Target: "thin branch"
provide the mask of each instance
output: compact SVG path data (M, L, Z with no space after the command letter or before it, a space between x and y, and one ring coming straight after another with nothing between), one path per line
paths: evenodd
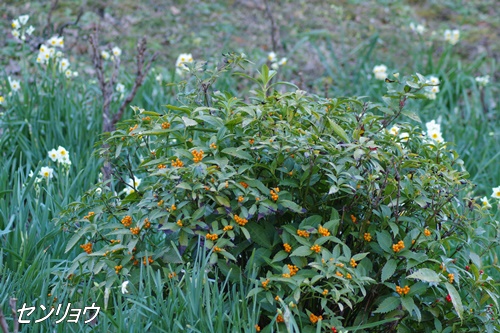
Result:
M273 52L277 52L279 38L278 35L278 31L276 23L274 19L274 17L271 10L269 6L269 2L268 0L264 0L265 8L266 15L267 15L270 21L271 25L271 39Z
M83 7L81 7L78 14L77 13L77 17L74 22L67 22L61 25L58 30L58 35L61 36L62 36L63 32L66 27L72 26L76 26L80 20L83 15L84 12Z
M1 308L0 309L0 326L3 332L4 333L9 333L9 328L7 323L3 312Z

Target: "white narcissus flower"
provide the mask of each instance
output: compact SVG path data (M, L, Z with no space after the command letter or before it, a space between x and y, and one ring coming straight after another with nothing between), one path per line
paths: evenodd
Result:
M59 154L57 150L55 149L51 149L53 150L48 151L48 155L50 159L54 162L56 162L59 158Z
M179 55L176 61L175 68L176 66L176 73L180 75L184 72L182 71L187 71L189 70L187 66L184 64L188 63L192 63L193 62L193 58L191 54L185 53Z
M155 78L155 80L159 83L161 83L163 79L162 76L162 75L160 72Z
M47 44L53 47L56 47L58 43L58 37L56 36L54 36L50 38L47 42Z
M122 53L121 49L118 47L116 46L112 48L112 50L113 56L117 58L118 56L119 58Z
M128 281L126 281L122 283L121 286L121 290L122 294L126 294L130 292L127 289L128 284L131 282Z
M487 197L485 195L484 197L480 199L482 204L482 207L487 209L491 209L492 207L489 202Z
M283 58L282 57L278 63L280 66L286 65L287 63L287 59L288 58L284 57Z
M44 178L49 179L53 178L53 169L49 167L42 167L40 170L40 175Z
M409 138L409 133L405 132L403 132L399 134L399 137L402 142L408 142Z
M415 25L414 23L410 23L410 29L414 32L418 34L423 34L425 30L425 27L421 24Z
M374 66L373 71L374 74L376 79L381 80L385 80L387 77L387 66L386 66L382 64L380 65L378 65Z
M11 33L14 38L18 39L20 38L20 34L19 30L12 30L12 32Z
M17 92L20 88L20 82L17 80L13 80L9 75L8 79L10 86L13 92Z
M18 29L20 28L20 24L18 19L15 19L14 21L13 19L11 25L13 29Z
M21 25L26 25L26 24L29 19L29 15L20 15L18 19Z
M123 84L119 83L116 86L116 91L120 93L124 93L125 89L125 86Z
M276 53L274 52L269 52L268 55L268 61L273 62L277 61L276 60Z
M65 73L66 78L70 78L73 77L73 72L70 70L66 70Z
M110 57L110 56L109 52L108 52L104 50L101 51L101 56L104 60L108 60Z
M59 61L59 70L60 72L64 72L69 68L70 64L69 65L69 60L65 58L64 58Z
M496 199L500 199L500 186L497 187L492 189L493 191L493 193L492 193L491 197Z
M392 135L397 136L399 134L400 128L398 126L394 125L389 131Z
M124 191L126 195L130 195L130 194L135 192L134 188L135 189L137 189L140 185L142 180L134 176L134 179L129 179L127 182L127 184L123 191Z
M479 86L483 86L483 87L487 85L489 82L489 75L487 75L480 77L476 77L475 80L478 84Z
M59 154L58 161L58 162L69 165L71 165L71 162L69 157L69 153L64 147L60 146L59 146L57 150L58 156Z
M27 35L31 35L34 31L35 29L34 27L30 25L27 29L26 32Z
M446 41L452 45L453 45L457 44L458 41L460 36L460 31L456 29L454 30L445 30L444 35L444 37L445 41Z

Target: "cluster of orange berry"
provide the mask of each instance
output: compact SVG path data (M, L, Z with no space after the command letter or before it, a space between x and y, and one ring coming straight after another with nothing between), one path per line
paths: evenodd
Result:
M298 229L297 231L297 235L299 235L301 237L309 237L310 235L310 233L305 230L302 230Z
M322 293L322 295L326 296L329 292L329 290L328 289L324 289Z
M403 295L403 294L405 295L409 293L410 289L410 287L408 286L403 287L403 288L399 286L396 286L396 291L399 295Z
M183 227L183 224L181 220L179 220L181 219L177 220L176 224L180 227Z
M214 234L207 233L206 237L209 241L210 240L214 241L218 239L218 235L214 233Z
M110 240L111 244L120 243L120 240L116 239L118 240L111 239L113 240Z
M353 215L351 213L350 217L352 221L352 222L356 224L357 222L357 218Z
M319 226L318 228L318 232L321 236L325 236L326 237L331 235L331 234L328 229L324 228L323 226Z
M256 330L256 332L260 332L261 330L260 326L257 324L254 326Z
M150 264L154 262L154 261L150 255L146 260L146 257L143 258L143 265L146 266L148 262Z
M122 265L117 265L119 266L115 266L115 270L116 274L119 274L121 270L123 267Z
M157 203L158 207L159 207L163 205L164 201L165 200L161 200Z
M238 202L240 202L244 201L244 197L243 196L239 196L238 198Z
M450 273L449 275L448 273L448 279L450 284L452 284L454 281L454 274Z
M128 216L128 215L124 217L121 221L121 222L125 227L129 227L131 225L132 221L132 220L131 216Z
M238 183L246 189L247 188L248 188L249 185L246 183L242 181Z
M164 164L160 164L156 167L158 167L158 169L165 169L166 167L166 165Z
M176 160L171 162L171 165L174 167L183 167L184 164L183 163L178 157Z
M130 228L131 233L134 235L138 235L140 232L140 227L136 226L137 227Z
M319 316L317 316L312 313L311 313L309 317L310 320L312 324L316 324L318 321L323 319L321 315Z
M430 236L431 235L431 231L430 230L426 228L424 231L424 235L426 236Z
M87 243L79 246L85 251L85 252L89 254L92 253L92 243L88 242L90 243Z
M238 225L244 226L247 222L248 224L248 220L244 218L239 217L238 215L234 215L234 219Z
M144 221L144 225L142 226L146 229L149 229L151 227L151 223L147 217Z
M358 265L354 259L352 258L351 257L350 264L354 269L357 265Z
M310 249L315 252L318 253L321 251L321 247L317 244L314 244Z
M364 240L367 242L370 242L372 239L372 237L370 233L364 233L363 238L364 236Z
M274 190L270 190L270 194L272 198L272 200L277 201L279 197L277 193L279 193L279 191L280 191L278 187L274 188Z
M284 321L284 317L280 314L278 314L276 320L277 323L283 323Z
M194 163L197 163L202 161L204 152L202 151L204 150L196 151L198 150L194 150L192 151L193 159Z
M169 129L171 125L170 124L169 122L163 122L161 126L163 130L164 129Z
M401 251L401 250L405 248L404 242L401 239L398 243L394 244L393 244L392 248L395 253L397 253Z
M253 139L249 139L248 143L249 142L252 146L254 144L255 140Z
M134 126L129 128L129 133L136 129L137 129L138 125L139 124L135 124Z
M211 149L216 149L217 147L218 146L214 143L211 143L210 146Z
M347 279L351 279L352 277L353 276L349 273L347 273L346 276Z
M287 264L288 268L290 272L290 276L295 276L299 269L297 266L289 264Z
M90 220L91 217L95 215L95 213L91 211L92 212L90 212L86 215L83 217L83 219Z
M338 271L336 273L337 276L342 278L343 276L343 274Z
M267 279L266 280L261 282L263 288L267 288L268 285L270 281L271 280Z
M288 243L284 243L283 245L284 249L285 252L290 253L292 249L292 248Z
M223 230L224 231L228 231L233 229L233 226L229 225L228 225L224 227Z
M178 275L174 272L172 272L168 274L168 278L171 279L177 276Z
M145 117L144 118L143 116L142 121L147 122L148 122L152 119L148 116Z
M216 246L213 247L213 252L219 252L223 250L219 247L217 246Z

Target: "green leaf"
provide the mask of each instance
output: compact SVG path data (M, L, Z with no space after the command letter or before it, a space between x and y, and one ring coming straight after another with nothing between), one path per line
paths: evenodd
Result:
M280 200L279 202L283 207L287 208L296 213L302 213L302 207L297 204L289 200Z
M284 260L284 259L288 257L288 253L283 250L281 250L273 257L272 262L272 263L276 262L280 262Z
M222 150L222 154L223 153L239 158L247 160L252 161L252 156L247 152L240 148L229 147Z
M377 236L377 241L380 247L386 252L391 253L393 252L391 247L392 245L392 239L388 232L386 231L382 231L384 232L376 232Z
M445 285L449 294L451 297L452 303L460 319L463 319L463 306L461 300L461 298L458 292L453 285L447 282L446 281Z
M416 317L417 316L419 322L421 319L421 314L412 297L402 297L401 299L401 303L404 309L406 309L410 314L413 312L415 312Z
M220 196L215 196L215 200L219 205L227 207L230 207L230 203L228 199L224 197Z
M387 313L395 309L400 305L401 299L400 297L396 297L392 296L387 298L382 301L378 307L374 312L375 313Z
M182 119L186 127L195 126L199 124L194 120L184 116L183 115Z
M333 119L329 118L326 119L328 119L328 123L329 125L332 129L343 141L348 143L350 142L349 138L347 134L342 127L337 124Z
M381 277L381 282L383 282L385 281L393 275L396 270L397 266L397 264L396 260L392 259L391 259L387 261L382 270Z
M302 257L310 255L312 252L312 250L307 246L300 246L291 253L290 256L298 256Z
M440 282L440 278L438 274L434 271L430 269L426 268L423 268L418 270L412 274L406 277L408 278L421 280L421 281L438 283Z

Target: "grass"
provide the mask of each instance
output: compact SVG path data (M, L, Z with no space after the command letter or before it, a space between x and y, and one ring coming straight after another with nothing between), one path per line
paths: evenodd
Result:
M233 50L246 53L257 65L263 63L270 48L269 19L257 1L218 1L207 3L184 1L167 5L163 2L153 0L143 4L128 1L110 1L101 20L102 9L96 1L88 1L79 25L68 27L66 52L81 76L70 80L33 68L35 44L22 47L7 37L0 48L0 63L5 66L0 81L0 96L8 95L8 75L21 78L21 91L0 108L0 157L3 163L0 172L0 304L8 314L8 298L17 296L18 304L54 304L54 297L63 302L87 306L95 300L103 307L107 287L83 280L75 289L60 273L80 251L64 252L70 236L52 221L65 206L76 200L98 181L101 159L92 154L102 127L100 91L93 77L85 39L94 21L100 22L103 42L115 42L124 49L124 67L119 79L130 89L134 73L129 70L137 37L149 36L151 49L160 52L160 59L132 103L148 110L161 110L165 104L175 104L179 94L172 86L156 84L155 75L162 72L165 84L173 80L173 64L178 53L192 51L196 59L218 61L222 52ZM280 26L279 55L289 57L289 64L280 70L279 79L291 81L310 92L327 96L366 95L375 102L386 88L383 83L367 78L375 64L386 63L392 72L432 74L440 77L442 85L436 101L423 101L412 106L422 120L441 119L445 139L454 144L477 187L475 193L477 197L490 196L492 186L500 185L500 175L498 171L500 139L498 108L498 64L500 46L491 31L499 28L497 9L492 1L443 2L387 1L339 1L335 7L321 2L290 1L283 1L282 6L272 5L272 14ZM205 257L198 257L178 280L165 280L165 275L145 267L136 283L137 288L125 295L114 289L109 293L108 308L99 318L98 326L42 323L43 330L61 332L141 331L190 332L254 331L258 313L255 299L247 299L245 292L251 287L242 281L237 285L210 283ZM36 26L38 37L47 19L48 7L47 2L21 2L5 1L0 6L0 10L6 14L2 22L3 31L8 31L9 19L21 14L31 13L30 23ZM249 84L229 75L218 80L215 90L240 91L240 95L248 96ZM68 148L73 165L67 170L49 161L47 151L60 145ZM75 19L77 6L69 1L62 1L52 14L56 25ZM439 40L442 30L449 27L463 27L461 41L453 47ZM38 183L28 173L37 174L44 165L53 165L57 175L50 183ZM429 28L424 38L411 34L406 27L410 22L424 22ZM491 83L484 88L477 86L474 77L490 74ZM38 307L32 317L43 318L43 311ZM487 56L477 56L483 48L488 51ZM31 331L32 327L26 326L21 331ZM435 28L438 35L430 36Z

